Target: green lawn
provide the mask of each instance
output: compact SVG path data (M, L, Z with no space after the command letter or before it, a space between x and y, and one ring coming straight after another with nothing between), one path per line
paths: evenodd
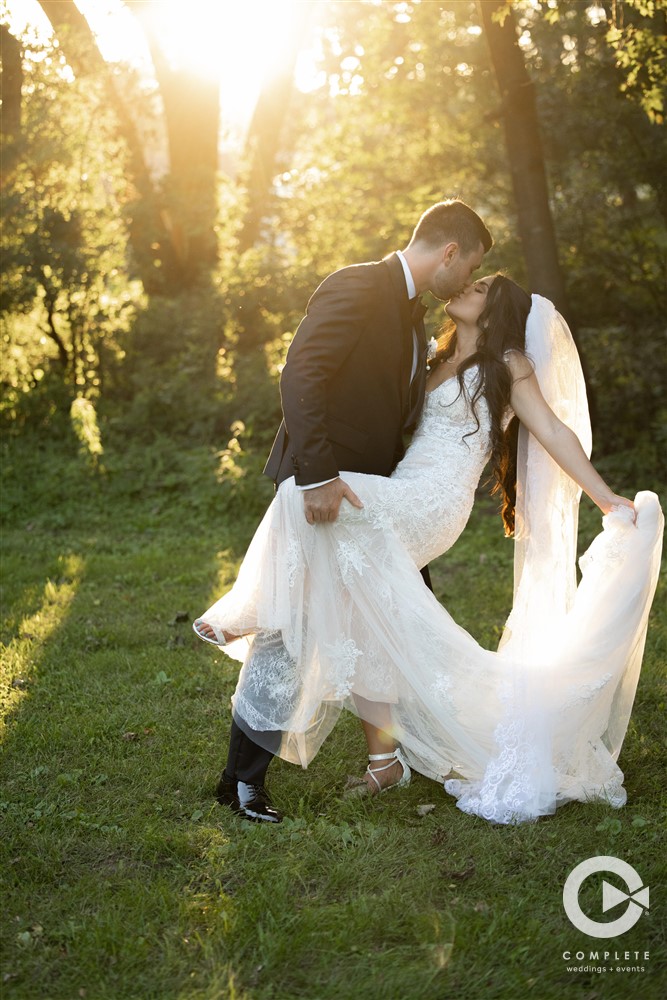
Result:
M2 875L3 995L8 1000L140 1000L292 1000L445 1000L467 1000L659 998L667 991L665 960L664 679L667 627L656 603L635 710L621 758L629 800L624 810L574 804L538 824L500 829L461 814L439 786L417 775L409 789L367 802L341 798L346 776L363 768L363 742L357 721L346 716L307 773L277 760L270 773L274 797L290 818L277 829L243 824L213 801L213 790L224 758L236 665L192 635L189 621L229 584L271 489L249 461L246 479L217 483L215 458L204 448L183 449L164 441L148 451L116 449L96 474L64 444L13 440L3 451L3 709ZM510 602L512 550L488 502L482 502L460 544L434 568L435 587L457 620L492 646ZM575 864L600 853L630 861L651 888L651 908L623 938L600 942L584 937L569 924L560 902L564 880ZM650 952L650 960L611 963L644 965L647 972L567 972L563 951ZM597 518L586 508L582 535L597 531ZM416 807L427 802L436 808L422 819Z

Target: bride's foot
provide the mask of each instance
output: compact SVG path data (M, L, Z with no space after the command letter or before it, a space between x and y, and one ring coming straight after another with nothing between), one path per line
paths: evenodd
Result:
M197 619L193 623L192 627L197 636L203 640L217 646L224 646L238 637L234 635L205 622L201 619Z
M411 771L398 746L394 751L383 754L375 754L369 755L369 762L365 774L358 784L349 790L351 794L360 795L376 795L393 788L404 787L409 784L411 777Z

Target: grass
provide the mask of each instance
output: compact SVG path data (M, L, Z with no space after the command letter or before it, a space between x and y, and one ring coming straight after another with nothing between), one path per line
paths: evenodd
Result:
M273 796L290 817L278 829L244 825L214 803L212 793L225 752L236 665L192 636L189 623L231 579L270 492L247 455L248 476L218 484L215 459L203 447L186 450L163 441L144 451L129 448L104 455L106 470L92 471L71 446L23 439L4 448L3 623L3 788L1 810L3 863L3 996L10 1000L293 1000L444 1000L559 999L618 1000L639 994L650 1000L665 994L664 853L664 668L667 628L656 601L639 691L622 759L629 805L619 812L599 804L568 806L552 818L519 828L496 828L460 813L437 785L417 776L408 790L373 801L342 800L345 777L363 766L363 743L357 721L346 716L307 773L277 760L270 771ZM482 503L458 546L433 568L436 589L456 619L492 646L510 604L512 552L488 503ZM629 933L608 943L585 938L567 922L560 897L566 876L578 862L597 854L612 854L632 863L651 887L652 907ZM617 964L645 965L646 972L568 973L562 952L598 949L650 953L650 959ZM590 538L598 520L586 509L581 534ZM416 807L426 802L436 808L421 819Z

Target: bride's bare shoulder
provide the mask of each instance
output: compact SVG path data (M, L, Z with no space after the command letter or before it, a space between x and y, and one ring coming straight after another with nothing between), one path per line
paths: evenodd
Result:
M505 352L504 357L507 364L510 369L514 381L522 380L527 378L534 374L534 366L528 357L520 351L511 349Z

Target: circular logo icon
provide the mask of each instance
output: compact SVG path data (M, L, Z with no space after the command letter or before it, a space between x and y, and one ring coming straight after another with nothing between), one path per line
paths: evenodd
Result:
M563 891L563 905L568 918L576 928L589 936L597 938L609 938L623 934L632 928L640 918L645 909L649 908L649 887L643 887L641 877L631 865L613 856L597 856L588 859L576 866L566 880ZM603 880L602 885L602 909L603 913L626 901L628 905L622 915L615 920L608 922L598 922L585 915L579 904L579 894L582 885L589 876L599 872L610 872L621 878L625 883L628 891L624 892Z

